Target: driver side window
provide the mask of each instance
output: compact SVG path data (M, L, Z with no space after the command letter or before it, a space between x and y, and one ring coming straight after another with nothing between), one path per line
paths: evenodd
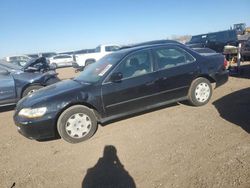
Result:
M116 69L115 72L119 72L122 73L123 77L123 79L134 77L146 74L152 72L152 67L150 57L150 55L148 51L142 51L133 54L128 57L123 61L122 61Z

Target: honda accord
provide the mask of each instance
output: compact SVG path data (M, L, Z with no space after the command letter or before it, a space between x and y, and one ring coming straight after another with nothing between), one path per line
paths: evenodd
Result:
M96 132L98 125L113 119L124 117L128 115L165 105L169 103L188 100L191 105L198 106L202 106L209 102L213 91L211 84L214 83L217 87L225 83L228 79L228 72L225 68L224 56L218 53L204 54L200 54L182 44L172 41L163 44L141 45L129 47L105 56L97 62L90 65L78 76L69 80L62 81L42 89L22 99L17 105L14 117L15 122L20 133L29 138L38 140L53 137L59 134L65 141L72 143L77 143L89 139Z

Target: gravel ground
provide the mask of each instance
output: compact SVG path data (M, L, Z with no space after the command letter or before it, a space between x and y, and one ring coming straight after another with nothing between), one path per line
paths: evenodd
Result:
M189 187L193 188L212 187L224 188L235 187L250 188L250 67L246 64L243 75L239 77L230 77L229 82L225 85L215 90L212 99L205 107L193 107L183 104L174 104L167 107L148 112L126 119L113 122L105 126L100 126L93 138L85 142L73 145L65 142L61 139L44 142L40 142L26 139L18 133L12 119L13 113L13 108L0 108L0 187L6 188L15 187L21 188L60 187L103 187L107 185L111 187L140 187L144 188L165 187ZM61 78L71 77L76 74L70 67L58 71Z

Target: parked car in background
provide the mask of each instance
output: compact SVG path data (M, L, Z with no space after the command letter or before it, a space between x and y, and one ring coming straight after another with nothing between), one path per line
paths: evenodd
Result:
M72 66L72 65L74 61L73 55L61 54L60 55L56 55L49 58L48 60L49 64L50 64L56 67L56 68L61 67L67 67Z
M27 64L23 67L6 62L0 62L0 78L1 82L0 87L0 106L4 106L16 104L16 102L25 96L32 93L37 90L41 88L59 81L57 77L57 73L53 70L51 70L44 58L41 58L32 60Z
M24 55L18 55L16 56L8 56L3 59L7 61L7 62L21 66L25 66L29 60L33 59L28 56Z
M92 63L97 61L106 55L111 53L120 49L120 46L116 45L101 45L97 47L96 47L95 51L90 53L77 54L76 56L76 60L77 66L84 67Z
M222 54L214 53L205 56L196 52L182 44L170 41L169 43L133 47L121 50L105 56L95 63L88 66L80 75L73 79L62 81L46 88L40 90L20 101L17 106L14 117L15 122L20 133L29 138L36 139L42 139L52 137L58 134L66 141L72 143L77 143L89 139L96 132L98 123L103 123L107 121L171 103L179 101L188 100L193 106L201 106L206 104L210 100L213 91L211 83L216 83L216 88L228 81L228 72L224 66L224 57Z
M224 49L224 46L229 45L237 46L238 44L237 34L236 30L228 30L224 31L216 32L204 34L192 36L192 37L190 41L186 43L189 47L194 48L200 48L204 47L212 49L217 52L220 53L222 53Z
M246 41L242 42L241 54L243 62L244 61L249 61L250 59L250 34L249 37Z

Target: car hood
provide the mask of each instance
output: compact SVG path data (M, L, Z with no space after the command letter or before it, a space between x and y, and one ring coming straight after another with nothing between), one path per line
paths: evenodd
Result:
M42 104L48 104L48 102L58 101L57 99L60 97L64 98L65 95L65 97L67 96L74 97L76 92L76 91L81 90L81 91L86 89L83 89L90 85L89 84L85 84L72 80L65 80L52 85L51 85L41 89L26 97L21 100L18 104L18 108L23 107L21 108L28 107L32 107L37 105L39 106ZM65 101L61 101L62 104Z

